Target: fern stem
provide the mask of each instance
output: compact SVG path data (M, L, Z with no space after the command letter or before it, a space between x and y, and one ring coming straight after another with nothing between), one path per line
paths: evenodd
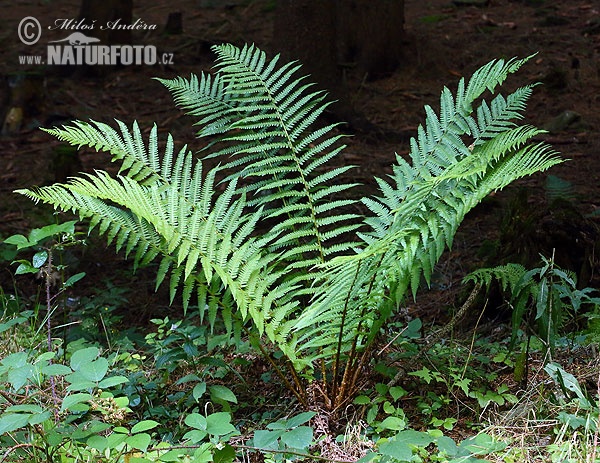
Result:
M53 297L51 295L51 276L53 269L53 255L52 248L47 248L48 258L47 256L47 261L44 267L44 273L46 297L47 319L46 323L47 333L47 346L48 352L52 352L52 333L51 318L52 310L51 305ZM55 423L58 423L60 419L59 414L59 400L56 388L56 384L54 376L50 376L49 378L54 406L53 413L54 415ZM48 361L52 364L52 358Z
M356 385L361 371L370 360L370 354L374 344L372 343L366 346L354 368L346 368L342 382L342 387L339 394L335 397L335 401L332 409L332 413L344 407L352 399L354 394L357 389ZM347 378L351 375L350 379Z
M347 296L344 305L344 309L342 315L342 319L338 334L338 340L333 370L332 397L335 401L338 394L338 386L339 374L341 351L343 343L343 336L345 325L345 321L347 316L351 294L354 286L358 278L361 264L359 260L356 270L352 285L349 286Z
M374 337L368 345L366 346L361 359L357 365L356 360L358 340L361 335L362 328L368 308L368 304L364 304L361 311L355 337L354 337L342 379L340 391L334 397L334 410L342 406L348 399L351 395L358 377L357 372L363 367L363 361L366 357L365 354L370 351L370 347L374 341ZM372 271L368 289L365 293L371 295L377 274L378 273ZM377 268L381 265L386 253L382 253L375 267ZM361 262L360 260L357 269L357 274ZM338 356L341 349L339 345L338 352ZM349 376L352 375L352 379L348 381Z
M275 362L259 338L248 331L248 330L245 326L244 329L249 336L252 344L260 350L263 356L271 366L287 389L294 394L294 395L302 405L304 408L308 409L309 405L306 396L305 388L303 386L293 365L286 359L286 363L294 382L295 386L288 380L281 370L281 368Z

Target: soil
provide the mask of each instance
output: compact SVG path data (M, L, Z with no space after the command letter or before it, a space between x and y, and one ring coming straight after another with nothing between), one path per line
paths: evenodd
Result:
M405 0L406 49L401 66L391 75L375 81L349 74L346 94L357 112L379 128L370 133L358 132L350 139L340 162L356 164L354 179L364 184L363 193L375 191L373 177L389 174L395 151L404 156L408 151L408 139L385 135L413 133L424 118L424 104L436 106L443 85L455 88L460 76L467 76L491 59L538 54L507 83L508 90L533 81L545 84L537 88L525 114L525 122L552 129L545 138L570 161L552 169L551 174L571 183L569 203L558 208L550 205L544 185L549 174L539 174L492 196L468 216L452 247L439 264L431 289L408 309L432 323L444 317L461 291L461 280L470 269L528 255L529 264L539 262L539 251L549 256L554 250L560 265L572 268L586 284L598 286L598 216L589 216L600 209L600 67L600 5L591 0L560 2L540 0L491 0L483 8L464 2L459 5L443 0ZM129 122L135 119L148 132L155 121L163 133L170 131L178 142L200 148L193 135L192 119L175 109L169 93L151 77L186 76L212 67L211 43L254 43L272 52L277 50L277 38L272 36L273 0L221 1L178 0L134 3L134 17L159 28L133 32L134 43L157 45L160 53L172 53L172 63L158 66L132 66L107 70L98 76L53 67L19 65L18 55L44 54L47 42L64 39L71 31L46 29L60 18L77 18L79 1L20 0L3 9L0 32L2 46L0 69L5 91L0 98L0 113L4 118L12 107L23 107L22 124L0 138L0 238L51 222L50 212L11 192L15 189L47 184L78 172L108 167L107 156L83 149L73 155L59 148L63 144L38 129L73 119L110 121L114 118ZM118 277L128 280L137 322L169 312L166 296L153 294L152 275L140 271L133 281L127 265L100 246L81 253L79 267L89 274L79 290L102 287L104 280ZM32 46L23 45L16 34L19 23L26 15L38 18L45 30L40 41ZM183 34L162 34L170 12L183 12ZM14 286L7 268L0 274L0 282L6 291ZM566 123L554 121L567 111L573 112Z

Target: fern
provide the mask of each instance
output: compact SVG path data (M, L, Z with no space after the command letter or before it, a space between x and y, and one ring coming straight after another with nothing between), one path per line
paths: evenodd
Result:
M529 335L535 332L547 346L548 354L552 354L561 329L570 312L578 312L582 305L588 304L593 307L597 306L600 299L593 294L597 291L590 288L577 289L577 278L573 272L563 270L556 266L553 258L549 259L542 256L542 266L529 270L518 264L511 263L491 268L479 269L465 277L464 282L473 282L481 284L489 289L493 281L498 282L506 299L510 306L512 313L512 325L511 346L514 347L521 329L525 328L525 332Z
M408 290L415 294L423 277L428 284L434 266L445 248L451 246L455 232L468 211L492 191L499 190L518 178L550 167L560 161L554 152L544 144L526 144L541 131L529 126L517 126L506 121L516 116L515 109L523 109L530 89L518 90L506 99L496 97L491 110L477 110L478 118L473 117L472 103L487 89L493 89L527 60L513 60L506 63L500 60L477 71L467 85L462 79L455 99L446 89L442 92L440 118L430 108L426 108L427 118L425 127L419 127L417 137L411 140L410 164L398 156L391 184L379 179L382 197L364 199L364 203L375 215L366 219L372 230L361 234L365 244L358 254L336 257L326 264L327 274L319 288L314 304L300 315L292 331L305 342L295 348L308 359L318 346L327 345L326 339L352 340L337 347L337 351L353 353L357 346L368 346L387 316L400 304ZM346 313L359 313L360 317L348 318ZM348 387L343 384L334 384L334 389ZM352 368L360 371L361 365L357 362ZM358 275L350 281L348 275ZM479 107L488 108L485 102Z
M202 163L193 161L191 153L184 148L174 155L172 139L168 137L162 161L158 151L157 128L152 128L147 148L136 123L130 131L119 121L120 133L101 123L88 124L80 122L74 126L46 131L61 139L80 146L85 145L113 153L113 159L122 161L121 173L114 178L104 171L98 171L93 175L72 179L68 184L59 184L34 190L17 190L34 200L47 202L62 210L72 210L84 218L91 218L90 228L98 227L101 234L106 234L109 243L115 242L117 250L124 249L127 256L135 250L134 264L145 264L162 254L157 277L157 286L169 275L171 300L181 287L185 307L189 302L192 294L196 292L201 313L208 308L211 324L216 320L215 306L206 299L216 277L231 294L243 318L250 314L261 331L263 322L261 294L257 274L266 271L274 256L265 255L261 250L266 243L264 238L258 239L249 237L262 211L244 214L245 198L241 196L235 197L236 181L232 182L218 198L213 198L215 170L203 177ZM234 321L230 319L225 322L230 326Z
M340 238L356 229L360 224L355 214L343 214L334 211L352 205L353 200L341 199L331 202L332 196L341 194L354 185L330 183L353 167L344 165L321 173L318 169L340 153L344 146L336 146L342 135L333 133L337 124L328 125L316 130L308 130L329 104L324 102L325 95L322 91L308 92L313 84L303 84L304 78L294 78L299 65L291 62L277 69L278 56L268 62L264 52L252 46L239 49L231 45L223 45L214 48L217 54L217 76L212 80L206 76L160 81L175 95L175 100L193 115L204 117L198 122L205 127L199 131L198 136L223 135L210 143L210 158L225 157L227 161L222 168L234 170L227 180L250 177L251 181L244 189L252 198L248 203L254 207L264 207L264 219L279 220L273 231L282 233L273 244L273 249L285 250L283 257L286 261L300 261L306 269L324 262L329 255L349 250L355 243Z
M265 340L282 350L292 377L289 381L281 369L276 370L305 405L309 404L300 373L313 380L316 368L323 373L324 393L333 410L341 408L352 396L381 329L409 292L415 293L423 279L428 283L436 262L451 242L466 213L491 192L502 188L516 179L548 168L561 161L546 144L529 144L541 131L527 125L516 125L534 86L526 86L507 96L495 95L489 103L480 99L486 91L492 92L527 60L494 61L478 70L468 82L462 79L454 96L447 88L441 94L439 114L426 106L426 121L411 141L410 161L398 156L390 180L376 179L381 195L361 200L371 214L365 218L348 211L357 201L348 197L354 185L339 181L352 166L331 167L330 163L344 148L335 124L319 126L317 121L328 105L323 94L297 75L298 63L279 64L279 56L269 61L258 47L214 46L217 57L216 74L159 80L170 90L176 103L198 119L198 136L207 138L206 157L218 159L221 165L206 172L186 147L176 152L170 135L160 153L156 126L145 142L136 123L131 129L117 120L118 131L101 122L79 123L47 132L76 146L86 145L109 153L122 167L114 178L102 170L58 185L18 192L63 210L73 210L128 255L133 255L135 267L158 259L157 285L168 279L172 299L179 290L187 307L195 293L200 311L213 326L220 319L228 330L239 333L244 322L251 338L275 367ZM222 191L217 193L216 182L222 183Z

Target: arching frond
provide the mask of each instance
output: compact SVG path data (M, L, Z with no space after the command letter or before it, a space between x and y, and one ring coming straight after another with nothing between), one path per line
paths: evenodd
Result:
M244 195L238 195L235 180L215 199L215 170L203 177L202 164L194 161L191 152L182 149L174 158L172 141L169 135L164 156L159 156L155 127L151 133L147 147L144 143L136 123L130 131L120 122L121 134L101 123L88 124L79 123L72 127L51 130L53 134L73 144L85 144L110 151L122 163L121 174L114 178L104 171L72 179L66 184L59 184L32 190L19 190L32 199L49 203L62 210L72 210L84 218L91 218L91 228L95 227L120 249L124 249L127 255L135 251L135 264L144 264L162 254L157 277L158 284L170 273L170 291L173 298L178 289L182 290L186 307L194 293L201 296L199 303L202 313L209 305L206 299L216 278L230 293L243 319L249 315L264 320L262 299L264 295L260 290L262 274L272 263L274 256L266 255L262 249L270 240L257 240L251 236L262 211L246 214Z
M353 200L338 201L335 208L326 206L334 195L339 195L353 186L338 183L333 187L330 182L346 173L352 166L347 166L321 171L322 167L339 153L344 146L338 146L342 136L335 133L336 123L312 130L311 126L328 106L322 91L312 91L312 84L305 84L305 77L296 77L300 66L294 62L279 66L279 55L269 61L264 52L253 46L240 48L226 44L214 47L218 57L216 65L217 74L212 81L203 75L200 79L193 76L190 80L176 79L170 81L160 80L174 93L175 101L194 115L206 116L198 124L211 124L213 120L205 118L219 105L220 120L224 135L211 143L209 157L224 157L227 161L222 167L233 171L227 179L244 178L250 206L264 209L265 218L282 220L276 227L281 236L273 245L273 250L289 249L284 255L286 259L297 258L300 254L290 249L300 247L307 241L313 244L303 249L301 262L308 268L325 261L325 256L345 251L354 246L352 242L340 246L360 223L355 214L343 214L335 217L336 211L352 204ZM216 134L216 130L205 131L201 128L200 135Z
M518 178L547 169L560 161L555 152L543 143L531 145L527 143L541 132L530 126L518 126L512 121L521 117L519 113L531 91L531 86L520 89L507 97L495 96L490 106L483 100L475 112L471 104L487 89L492 89L505 78L507 73L517 69L525 60L515 60L505 63L501 60L486 66L476 73L467 85L462 79L455 98L446 88L442 93L440 117L426 107L427 120L411 143L411 164L400 158L394 169L391 183L378 179L382 195L376 198L364 198L363 202L373 215L365 220L372 230L361 235L366 245L355 255L335 257L324 266L328 272L311 307L302 313L292 330L300 341L294 345L298 353L315 353L315 347L325 345L335 337L346 340L341 352L351 351L354 345L366 345L375 334L377 316L350 317L345 314L362 314L365 306L379 314L393 312L380 307L398 307L408 290L415 294L423 279L428 283L435 265L445 249L450 246L458 227L467 213L490 192L501 189Z

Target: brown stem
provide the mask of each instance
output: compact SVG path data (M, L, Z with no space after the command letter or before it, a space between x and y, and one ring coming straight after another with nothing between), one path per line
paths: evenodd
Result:
M352 345L345 368L340 391L334 397L334 409L338 408L344 404L349 396L348 390L353 391L355 382L351 381L348 384L348 378L351 373L353 373L352 377L358 377L355 362L358 340L362 327L364 318L368 309L365 303L360 314L360 319L356 334L353 340ZM367 290L367 294L371 294L376 276L376 272L373 272L369 286ZM385 254L382 254L376 267L380 266ZM341 345L338 345L338 356L341 349ZM370 350L367 345L365 348L365 352ZM358 274L358 267L357 269L357 274L355 277L355 282ZM358 363L362 366L362 361Z
M0 463L7 461L7 459L12 452L19 448L28 447L36 448L35 444L29 443L21 443L13 446L8 449L5 453L0 461Z
M300 380L294 367L289 361L286 362L295 384L295 388L289 381L281 371L278 365L273 360L266 349L262 344L259 339L252 335L250 335L254 340L256 345L259 349L264 357L269 363L287 389L292 392L303 406L307 409L309 405Z
M8 393L3 390L0 390L0 395L8 402L12 405L16 405L16 403L8 394Z
M344 407L348 403L356 389L356 384L358 381L359 375L365 364L370 361L369 355L371 351L372 345L366 347L355 367L346 369L343 380L343 386L338 396L336 396L335 406L333 408L334 411ZM348 378L348 377L352 371L352 375L350 379Z
M332 390L331 396L337 403L338 389L339 369L344 327L348 309L348 307L352 291L360 270L360 262L359 260L354 277L353 283L349 289L344 305L344 309L338 335L338 340L335 359L334 360ZM344 376L345 377L348 365L347 361ZM326 384L326 378L324 375L323 379ZM342 379L342 384L344 380Z

